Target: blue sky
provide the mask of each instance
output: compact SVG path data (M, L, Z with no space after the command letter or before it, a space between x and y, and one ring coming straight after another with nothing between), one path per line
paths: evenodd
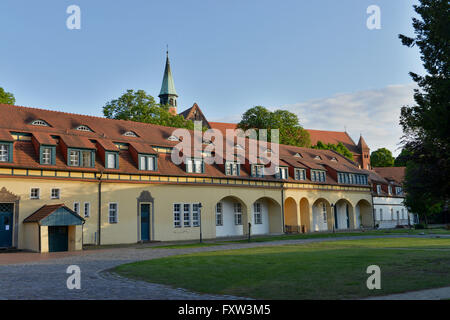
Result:
M423 72L417 49L404 48L397 37L399 33L412 35L411 18L414 14L412 6L417 1L367 0L292 0L148 1L58 0L48 1L0 0L0 86L15 94L17 104L101 116L103 104L130 89L143 89L155 97L159 94L163 74L166 43L169 47L172 69L179 98L179 113L197 102L209 120L237 122L245 110L255 105L262 105L272 109L283 107L297 113L303 126L313 129L344 130L344 125L356 141L361 132L372 149L387 145L394 153L401 131L397 124L400 105L412 103L412 83L408 71ZM67 7L73 3L81 7L81 30L66 29ZM373 3L381 7L381 30L368 30L366 8Z

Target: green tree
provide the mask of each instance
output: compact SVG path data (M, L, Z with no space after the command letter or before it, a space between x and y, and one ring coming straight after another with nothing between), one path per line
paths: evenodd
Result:
M391 151L385 148L380 148L377 150L372 152L370 159L372 168L373 167L390 167L394 166L394 163L395 159L392 155Z
M139 122L148 123L172 127L193 129L194 125L192 121L186 120L180 115L174 115L169 112L169 105L160 105L156 103L153 97L142 90L126 90L128 91L118 98L107 103L103 108L103 112L105 117L113 119L129 120Z
M408 159L412 156L412 153L407 147L403 148L400 154L395 158L394 165L396 167L406 167Z
M13 94L5 91L1 86L0 89L0 104L5 104L14 105L15 103L15 98Z
M414 93L415 105L402 107L400 121L404 135L402 141L403 147L411 152L404 158L407 166L405 180L406 202L412 212L434 208L438 208L441 203L448 203L450 190L450 76L450 3L446 0L420 0L420 4L413 6L420 18L412 18L415 34L413 38L402 35L398 35L403 44L409 47L418 46L426 73L422 75L410 72L411 77L419 87Z
M332 143L325 144L321 141L318 141L316 145L311 147L314 149L329 150L333 150L353 161L353 155L340 141L337 145L335 144L330 144Z
M306 147L310 147L310 140L309 133L300 126L297 115L285 110L277 110L273 112L262 106L256 106L251 108L244 113L241 120L238 125L238 128L245 130L254 129L258 132L259 129L267 129L267 137L268 141L271 140L270 131L272 129L279 129L279 142L282 144Z

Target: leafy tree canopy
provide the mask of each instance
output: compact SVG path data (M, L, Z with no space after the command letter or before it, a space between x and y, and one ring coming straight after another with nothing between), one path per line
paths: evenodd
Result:
M139 122L148 123L165 126L181 128L193 129L194 125L192 121L186 120L180 115L174 115L169 112L169 105L158 105L152 96L147 94L144 90L129 90L120 97L107 103L103 108L103 112L105 117L113 119L129 120Z
M1 86L0 88L0 102L1 104L5 104L14 105L15 103L15 98L13 94L5 91Z
M373 167L390 167L394 166L394 163L395 159L392 155L391 151L385 148L380 148L377 150L372 152L370 159L372 168Z
M256 106L251 108L244 113L240 122L239 122L238 127L244 130L253 129L259 130L260 129L267 129L267 139L271 140L270 131L272 129L279 129L279 142L282 144L306 147L310 147L310 140L309 133L300 126L297 115L285 110L277 110L273 112L262 106Z
M417 46L420 52L423 65L427 73L422 75L411 72L411 76L418 86L414 93L415 105L402 107L400 121L404 134L402 142L404 146L409 152L404 158L407 166L405 182L406 202L412 211L420 214L443 203L448 205L450 190L450 60L450 4L448 0L420 0L419 4L413 7L420 18L413 18L413 27L415 31L415 37L399 35L403 44L409 47Z
M400 154L395 158L394 165L396 167L406 167L408 159L412 156L412 150L411 152L407 147L403 148Z
M353 161L353 154L340 142L337 144L330 144L332 143L325 144L321 141L317 141L317 145L311 147L315 149L327 150L331 150L335 151Z

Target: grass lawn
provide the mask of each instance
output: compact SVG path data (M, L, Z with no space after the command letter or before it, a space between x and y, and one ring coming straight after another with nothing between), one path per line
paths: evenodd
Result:
M352 240L258 248L207 252L176 256L140 262L119 266L113 270L123 276L146 281L179 287L198 292L233 295L263 299L348 299L418 290L446 286L450 286L450 239L396 238ZM367 267L374 264L381 267L381 290L367 290L366 281L369 276L366 272Z

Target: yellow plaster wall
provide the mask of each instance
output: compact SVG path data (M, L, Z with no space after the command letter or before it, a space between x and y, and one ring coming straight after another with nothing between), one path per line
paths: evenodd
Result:
M21 233L23 233L23 243L21 249L28 250L35 252L39 252L39 243L38 239L39 235L39 225L36 223L27 223L23 225Z

